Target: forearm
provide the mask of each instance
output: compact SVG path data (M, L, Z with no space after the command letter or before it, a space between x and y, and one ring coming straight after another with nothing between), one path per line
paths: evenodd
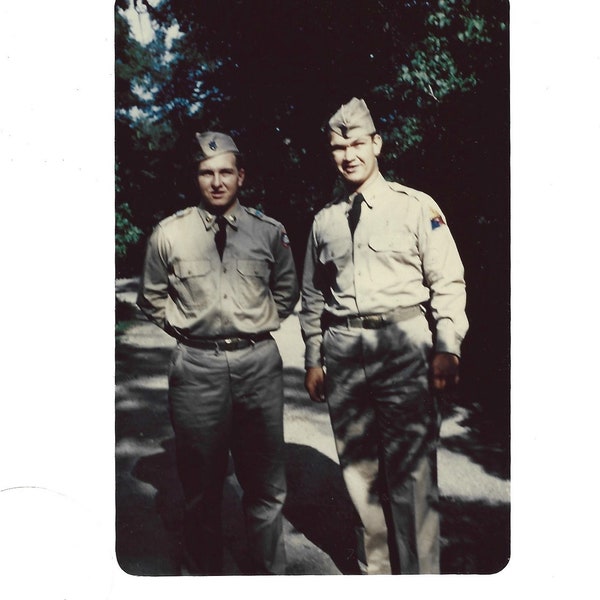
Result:
M299 290L295 272L293 274L283 277L272 290L272 296L277 309L279 319L282 321L292 313L299 299Z
M148 291L148 289L141 286L137 299L137 305L148 319L163 329L166 329L165 308L167 299L166 296L159 295Z
M168 273L166 265L159 248L160 244L160 232L157 228L149 239L145 257L140 287L137 298L137 304L144 314L153 322L164 330L166 325L166 306L168 299Z
M321 319L325 304L323 294L317 283L318 276L316 255L312 235L310 236L305 257L302 284L302 308L299 316L302 333L305 344L305 368L317 367L322 365L321 347L322 343L322 326Z
M271 293L277 309L279 318L281 321L288 317L293 311L299 299L300 294L298 280L293 255L288 242L284 243L283 240L288 240L287 235L284 230L280 230L277 238L273 240L272 250L273 250L274 261L270 283Z
M322 334L320 334L309 337L303 337L305 344L305 368L307 369L315 367L321 367L323 363L322 358L321 346L322 344Z
M457 281L446 285L443 294L438 291L440 286L434 286L432 290L431 305L432 314L435 324L435 337L434 342L436 351L454 354L460 356L462 342L468 330L468 322L465 311L466 297L464 282Z
M444 218L440 217L442 224L435 227L427 220L431 213L424 212L420 234L421 256L425 280L430 290L430 304L435 326L435 348L436 352L449 353L460 357L460 348L468 329L468 322L465 311L466 303L466 290L463 265L457 247ZM432 211L436 212L439 208L434 203Z

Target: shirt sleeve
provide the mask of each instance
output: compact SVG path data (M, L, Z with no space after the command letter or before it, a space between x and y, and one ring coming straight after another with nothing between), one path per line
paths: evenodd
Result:
M274 242L274 247L273 251L274 259L274 263L270 283L271 292L278 312L279 319L283 320L291 314L297 303L300 295L297 275L292 252L287 234L282 225L278 229L278 238Z
M466 303L466 290L463 265L455 242L440 208L430 197L425 197L421 203L419 245L425 282L430 290L430 304L435 326L434 347L437 352L447 352L460 356L461 345L469 327L465 311Z
M165 317L169 283L168 276L168 268L166 258L166 241L161 227L157 226L148 240L140 287L137 299L137 304L144 314L161 328L165 330L166 322Z
M305 368L322 366L322 355L321 351L322 335L321 319L325 304L324 296L318 280L319 276L315 231L316 225L313 223L306 250L302 283L302 307L299 315L302 335L305 343Z

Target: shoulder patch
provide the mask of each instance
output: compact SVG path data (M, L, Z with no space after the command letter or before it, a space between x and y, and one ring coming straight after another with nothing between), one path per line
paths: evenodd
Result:
M281 243L284 248L289 248L290 246L290 240L285 230L281 230Z
M446 224L442 216L438 214L438 215L435 216L431 218L431 226L432 230L434 230Z

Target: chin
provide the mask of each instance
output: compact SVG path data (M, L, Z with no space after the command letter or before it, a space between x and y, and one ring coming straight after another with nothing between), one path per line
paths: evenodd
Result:
M357 174L344 174L344 176L347 182L352 184L352 185L357 187L363 184L365 180L366 179L362 176Z
M223 198L215 199L211 198L208 203L212 206L220 208L227 206L232 203L230 198Z

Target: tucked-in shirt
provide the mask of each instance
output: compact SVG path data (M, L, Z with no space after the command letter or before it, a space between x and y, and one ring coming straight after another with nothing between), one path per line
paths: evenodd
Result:
M338 317L381 314L397 308L429 304L435 325L434 340L436 351L460 355L460 346L469 326L465 312L466 298L463 264L445 218L436 202L426 194L396 183L388 182L381 176L362 193L364 197L361 215L353 239L350 233L347 217L354 195L328 204L315 216L306 251L302 287L301 329L306 346L305 367L321 366L322 316L324 311Z
M227 239L222 262L215 245L216 217L199 207L185 209L159 223L149 238L140 290L138 296L138 305L149 318L171 335L186 339L211 338L258 334L275 330L292 311L299 297L297 276L287 234L281 224L257 211L237 204L232 212L227 215Z

